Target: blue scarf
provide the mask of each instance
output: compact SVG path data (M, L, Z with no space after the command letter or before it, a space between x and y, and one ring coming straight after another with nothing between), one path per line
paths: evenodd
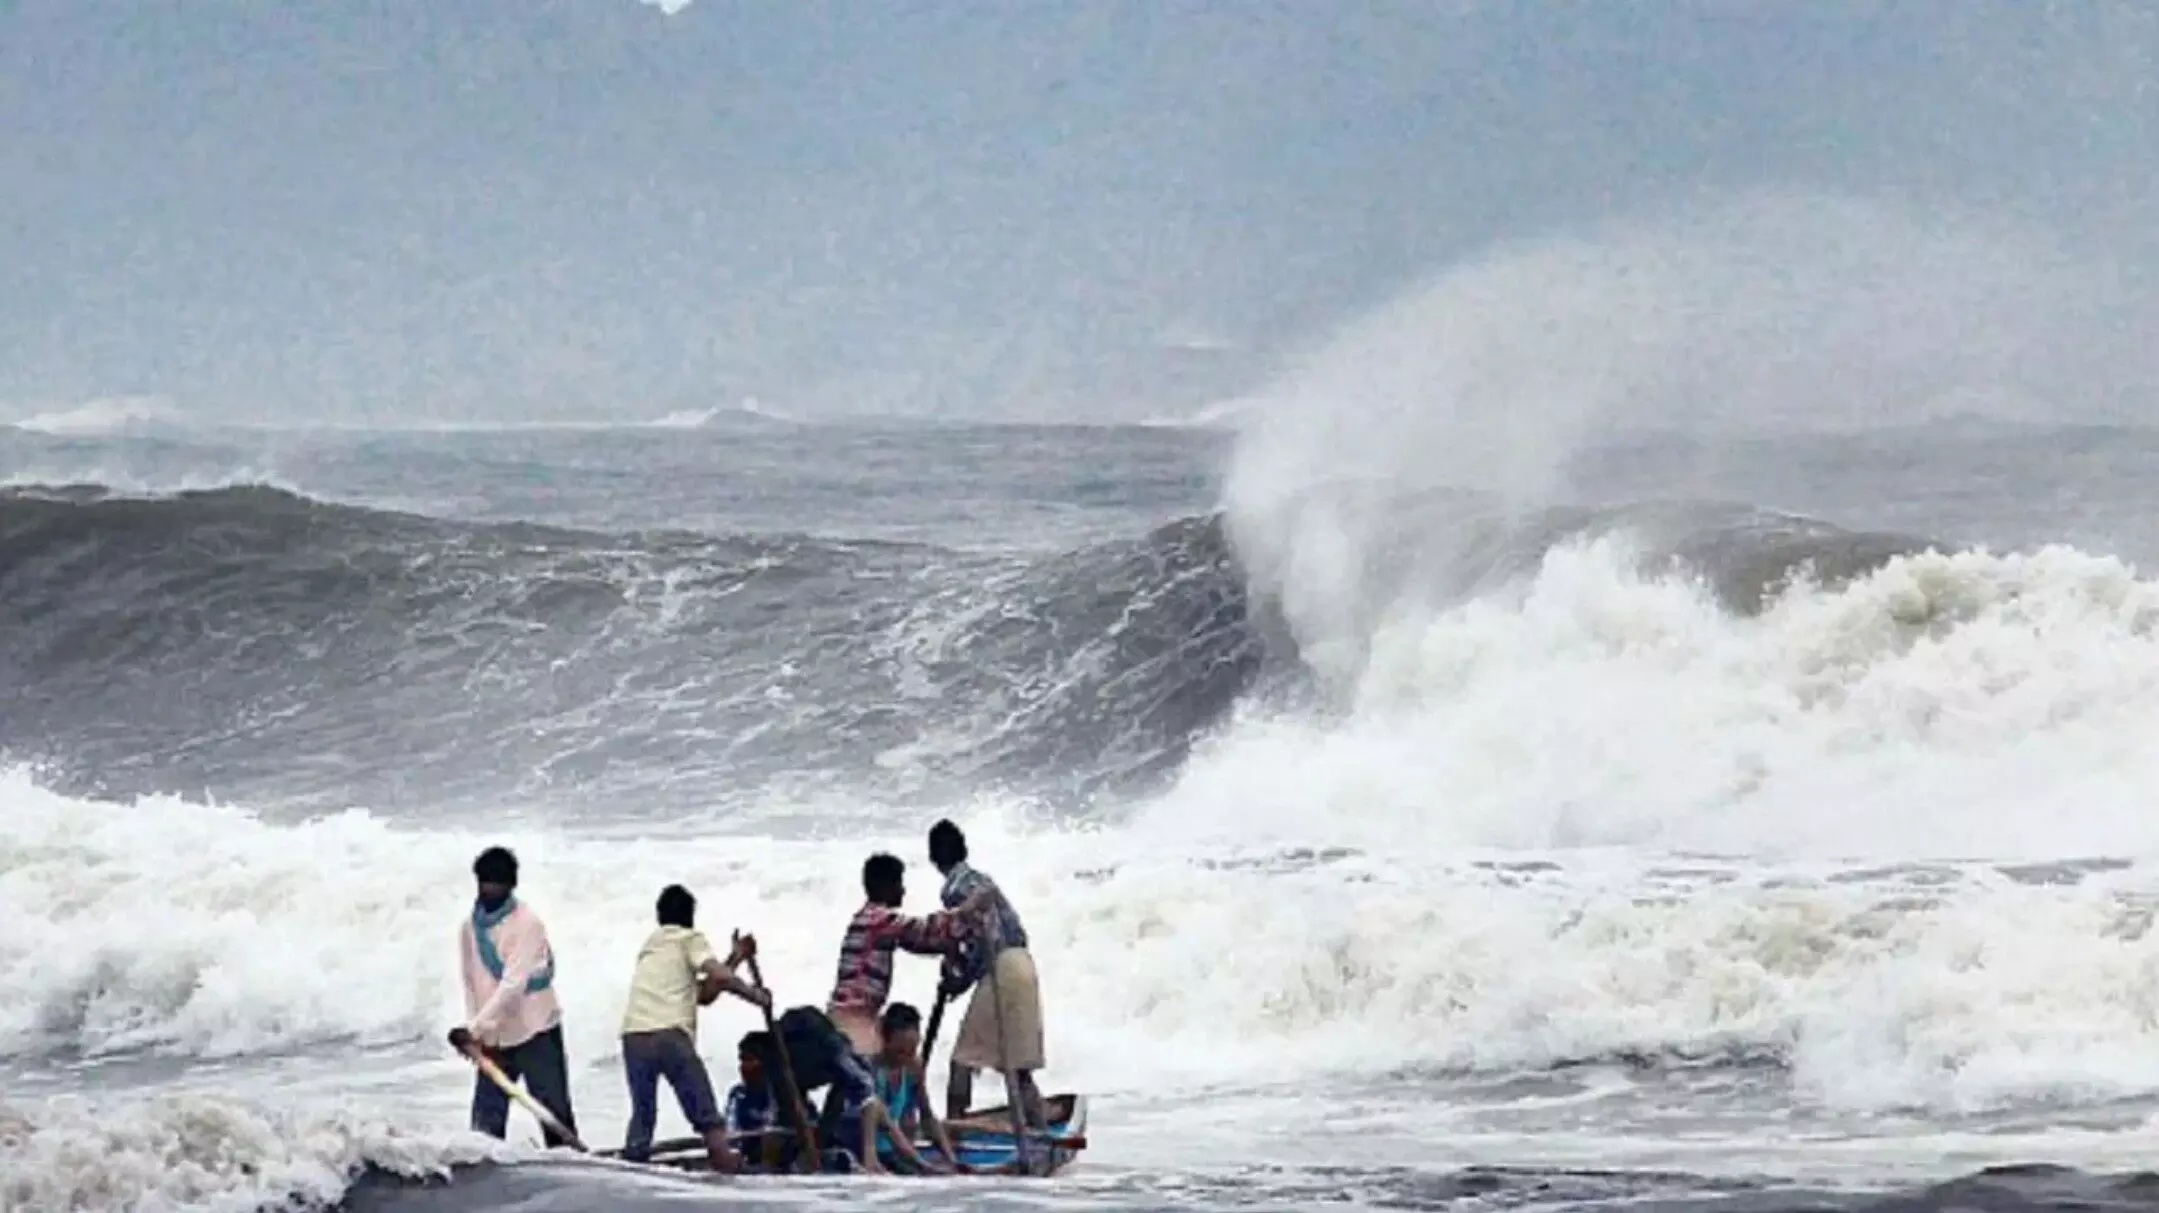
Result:
M483 965L496 980L500 981L504 972L504 964L488 931L501 923L517 906L516 898L512 895L494 912L487 911L475 900L472 918L473 934L478 955ZM528 994L540 992L550 987L555 972L551 950L544 964L528 977L524 985L524 992Z

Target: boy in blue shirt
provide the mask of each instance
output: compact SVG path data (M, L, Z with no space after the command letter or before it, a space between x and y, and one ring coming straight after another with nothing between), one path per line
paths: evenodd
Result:
M779 1121L778 1085L767 1072L768 1058L775 1056L773 1037L768 1031L751 1031L738 1044L738 1070L741 1080L729 1091L724 1114L726 1135L753 1168L770 1173L786 1173L795 1169L799 1146L791 1129ZM845 1050L845 1039L834 1030L821 1033L791 1032L783 1026L796 1057L798 1076L806 1063L837 1071L826 1114L819 1125L821 1172L846 1174L857 1170L858 1146L843 1144L859 1140L862 1107L877 1097L866 1063L851 1054L823 1057L822 1063L812 1063L809 1047L821 1040L833 1049ZM782 1023L799 1016L792 1010Z
M751 1164L768 1171L781 1171L785 1135L778 1129L776 1101L763 1073L761 1057L769 1048L769 1033L760 1030L747 1033L738 1044L738 1072L741 1080L729 1092L724 1111L725 1131L730 1142Z

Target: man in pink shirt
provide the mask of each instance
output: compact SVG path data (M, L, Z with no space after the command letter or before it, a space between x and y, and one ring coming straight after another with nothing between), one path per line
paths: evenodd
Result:
M479 855L472 867L478 889L474 909L459 934L467 1023L449 1030L450 1045L461 1052L478 1045L512 1081L522 1078L529 1094L575 1134L558 1000L552 989L554 960L545 927L537 915L514 897L519 868L512 852L493 846ZM506 1139L509 1099L484 1075L476 1075L471 1116L473 1130ZM545 1144L552 1148L569 1143L543 1124Z

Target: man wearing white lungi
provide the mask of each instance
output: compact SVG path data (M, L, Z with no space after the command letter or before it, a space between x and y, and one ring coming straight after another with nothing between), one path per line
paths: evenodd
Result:
M964 1117L971 1105L973 1071L987 1069L1004 1073L1012 1082L1029 1125L1046 1129L1042 1099L1033 1075L1045 1065L1044 1035L1037 974L1020 917L990 877L969 865L967 843L958 826L942 819L928 832L929 858L945 878L940 897L945 907L956 907L983 890L990 892L985 916L993 928L971 932L962 956L948 959L939 994L948 998L974 987L953 1052L947 1088L947 1120Z

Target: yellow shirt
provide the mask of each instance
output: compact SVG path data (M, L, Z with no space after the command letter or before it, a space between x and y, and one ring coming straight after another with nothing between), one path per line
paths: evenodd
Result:
M696 930L670 925L657 928L642 945L635 968L621 1030L624 1034L680 1028L696 1035L698 970L706 962L717 958L705 936Z

